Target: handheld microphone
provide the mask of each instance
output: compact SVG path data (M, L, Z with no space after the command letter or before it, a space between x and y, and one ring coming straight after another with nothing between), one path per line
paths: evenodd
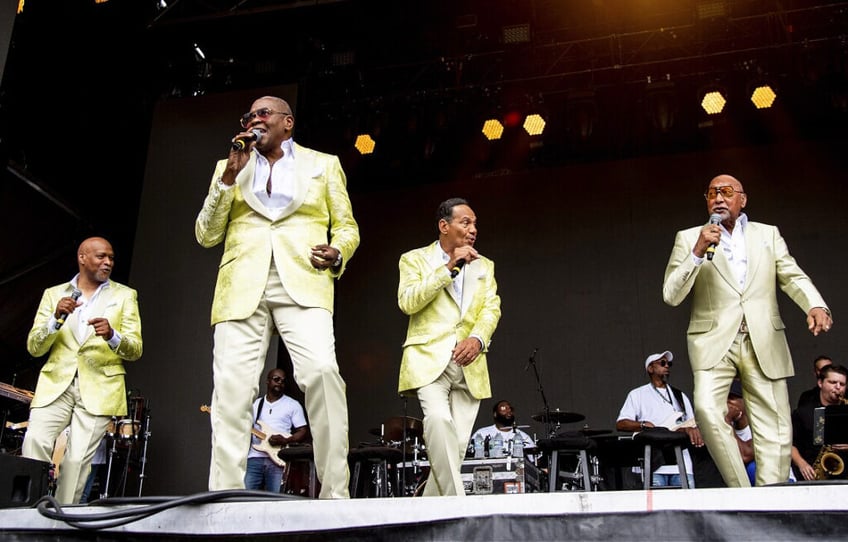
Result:
M232 149L236 151L241 151L245 149L251 141L258 141L262 136L262 132L257 129L252 129L250 135L244 136L237 138L232 144Z
M69 314L70 313L62 312L57 319L53 329L59 330L65 322ZM70 296L75 303L83 293L75 287Z
M706 253L707 259L711 262L715 253L716 245L715 243L711 243L709 247L707 248ZM721 215L717 214L718 213L714 213L710 215L709 222L711 224L720 224L722 219Z
M466 259L462 258L458 260L457 261L455 265L451 270L450 275L452 279L456 277L464 266L466 263Z

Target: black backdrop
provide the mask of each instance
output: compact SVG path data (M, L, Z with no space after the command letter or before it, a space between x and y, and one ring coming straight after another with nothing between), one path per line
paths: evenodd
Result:
M409 188L371 190L366 176L348 185L363 242L337 286L335 319L338 359L348 386L352 446L374 438L367 432L392 415L421 416L416 400L406 404L397 394L397 373L406 320L396 305L397 263L400 253L435 240L434 208L446 197L467 197L479 218L478 250L495 261L503 312L489 358L494 398L482 403L477 425L489 424L492 401L506 397L516 406L519 423L531 425L526 431L541 435L545 428L529 417L543 408L541 388L551 408L584 413L586 425L611 430L627 390L644 383L643 359L650 353L669 349L675 354L674 384L691 394L691 377L685 346L688 304L672 309L661 300L662 277L676 230L706 221L703 189L714 174L731 173L743 182L749 195L748 216L753 220L778 224L798 262L811 276L833 310L836 324L832 334L816 338L806 331L804 314L782 294L780 301L798 376L790 381L791 399L812 384L811 359L823 351L841 362L847 347L840 319L848 302L840 270L846 251L846 141L794 142L532 170L496 176L464 176ZM294 86L159 103L154 118L129 284L139 290L145 343L144 358L129 365L128 385L146 396L152 415L145 494L184 494L206 490L210 428L198 405L208 403L211 392L211 333L209 311L221 247L202 249L194 240L194 220L206 193L215 160L224 157L235 119L256 97L269 92L296 101ZM541 387L526 363L536 347Z

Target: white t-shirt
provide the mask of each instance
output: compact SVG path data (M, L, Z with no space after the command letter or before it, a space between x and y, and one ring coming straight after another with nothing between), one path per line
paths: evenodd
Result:
M617 421L625 419L629 420L650 422L656 426L662 425L670 428L678 423L694 418L694 413L691 403L686 395L682 394L684 405L680 405L669 385L664 388L655 388L651 382L630 391L618 416ZM678 474L677 464L663 466L653 472L660 474ZM689 451L684 449L683 454L687 474L693 473L693 468Z
M299 402L292 398L285 395L273 402L268 401L266 396L263 406L262 411L258 418L266 427L266 437L276 434L291 434L293 429L307 425L303 408ZM268 457L264 452L256 450L251 446L249 451L248 458L261 457ZM262 396L253 403L253 416L256 420L257 410ZM256 436L252 436L252 444L257 444L261 442ZM253 424L256 429L261 429L258 424Z

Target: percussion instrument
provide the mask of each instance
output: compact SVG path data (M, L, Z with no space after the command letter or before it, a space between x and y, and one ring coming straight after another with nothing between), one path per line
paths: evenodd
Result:
M106 435L112 438L123 439L137 438L140 427L140 422L129 418L119 419L113 417L108 423L106 431Z
M404 428L407 441L416 438L423 439L423 422L419 419L411 417L389 417L383 424L383 432L382 437L387 441L402 441L404 438Z
M560 424L578 422L584 420L585 416L581 414L573 412L566 412L557 410L553 411L541 412L532 415L532 419L543 423Z

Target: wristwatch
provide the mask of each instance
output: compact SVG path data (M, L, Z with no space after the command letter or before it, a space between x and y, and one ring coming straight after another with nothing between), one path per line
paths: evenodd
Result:
M332 267L340 267L342 263L342 255L340 251L339 251L336 259L334 262Z
M640 430L645 430L646 428L646 423L644 421L640 421Z

